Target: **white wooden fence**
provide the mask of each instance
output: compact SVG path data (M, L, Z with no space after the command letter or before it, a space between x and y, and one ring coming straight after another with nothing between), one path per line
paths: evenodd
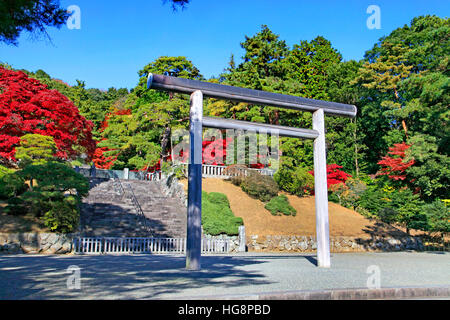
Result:
M74 252L77 254L118 254L141 253L165 254L169 253L174 254L185 254L186 250L186 238L137 238L139 237L127 238L97 237L81 237L74 239ZM231 240L223 239L202 239L202 253L227 253L231 251Z
M154 172L145 174L145 180L152 181L157 181L161 180L162 174L162 172L160 171L156 171Z
M136 180L159 181L162 177L162 171L157 171L150 173L129 171L128 169L120 170L109 170L80 168L76 168L76 171L87 177L110 178L116 177L120 179L129 180ZM202 165L202 177L208 177L226 179L231 177L226 172L226 166L210 165ZM242 175L247 176L249 172L258 172L263 175L273 176L275 171L267 168L263 169L243 168L232 168L236 175ZM185 167L186 174L188 170L188 164L183 164Z

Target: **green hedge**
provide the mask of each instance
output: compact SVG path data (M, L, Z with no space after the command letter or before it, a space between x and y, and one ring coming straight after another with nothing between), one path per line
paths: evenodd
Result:
M277 184L272 177L259 174L260 173L253 173L246 177L245 177L241 184L241 189L252 197L260 200L264 202L267 202L274 197L278 195L279 189Z
M238 235L239 231L239 226L243 225L243 221L242 218L234 216L233 212L231 211L228 199L224 194L215 192L207 193L203 191L202 194L202 222L204 233L212 235L226 234L229 235Z
M265 206L266 209L271 212L272 215L276 216L281 214L295 216L297 212L296 211L289 203L287 196L283 195L281 195L271 199Z
M300 167L294 168L286 165L282 165L279 170L275 173L274 178L280 188L281 189L298 196L306 196L311 194L314 189L314 178L308 171L308 169Z

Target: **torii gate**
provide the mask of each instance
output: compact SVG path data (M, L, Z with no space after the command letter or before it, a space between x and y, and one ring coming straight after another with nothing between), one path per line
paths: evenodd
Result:
M188 179L187 237L186 250L186 268L190 270L200 270L201 246L201 208L202 186L202 131L203 127L227 129L248 129L266 132L276 130L280 136L294 137L314 140L314 163L315 195L317 249L317 263L318 267L330 268L329 224L326 163L325 130L324 117L325 113L336 116L356 117L357 106L292 96L218 84L154 74L148 75L147 88L180 93L190 94L190 145ZM207 117L203 117L203 96L207 97L230 100L241 102L312 112L313 129L303 129L274 125Z

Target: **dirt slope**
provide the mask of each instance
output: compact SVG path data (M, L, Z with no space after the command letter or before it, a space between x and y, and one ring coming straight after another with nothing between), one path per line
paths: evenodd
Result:
M230 202L231 209L235 215L243 218L247 235L315 235L315 208L314 197L301 198L296 196L287 195L290 203L297 211L296 217L288 216L273 216L264 207L263 203L250 197L238 187L224 180L211 178L203 179L203 190L207 192L220 192L226 194ZM366 238L370 238L373 233L380 235L405 235L402 231L391 227L373 222L365 218L355 211L345 208L334 203L329 202L330 236L348 236ZM183 179L182 183L187 189L187 181Z

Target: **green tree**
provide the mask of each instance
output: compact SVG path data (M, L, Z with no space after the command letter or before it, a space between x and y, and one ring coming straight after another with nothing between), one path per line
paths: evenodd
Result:
M345 172L354 172L357 177L361 170L366 168L367 164L364 160L367 148L364 142L365 134L361 127L363 124L360 119L361 115L361 98L364 94L365 89L355 84L352 84L352 80L356 78L359 69L362 63L351 60L346 62L336 63L328 67L327 88L326 90L330 101L355 105L358 107L358 113L355 119L351 119L340 117L328 117L326 123L327 158L329 163L337 163L343 166ZM365 122L363 126L369 126Z
M116 102L123 102L122 110L130 110L131 112L112 113L108 117L107 125L103 130L101 136L103 140L97 146L110 149L103 155L117 157L113 169L121 169L125 167L139 170L155 165L161 158L166 161L170 147L171 129L180 127L187 128L189 117L189 101L185 95L160 92L155 90L147 90L146 81L149 73L162 74L192 79L203 79L199 71L192 63L184 57L160 57L139 71L140 79L139 83L126 97L124 101L119 98Z
M415 164L406 169L411 185L412 189L418 192L425 201L431 201L437 198L445 199L450 198L450 194L448 188L450 184L450 158L446 155L438 153L437 139L432 136L421 134L417 134L409 139L408 142L411 146L406 152L405 162L414 159Z
M450 210L440 199L436 199L436 200L429 204L423 205L423 211L426 217L427 221L427 226L422 229L431 233L440 233L442 238L443 242L445 241L445 236L450 233Z
M32 189L36 191L49 192L59 192L63 194L67 192L78 195L80 198L88 195L89 189L89 182L85 177L80 174L75 172L70 166L64 163L54 162L48 162L44 164L34 165L29 165L19 172L20 176L27 180L33 179L37 181L37 186Z
M295 44L287 59L288 77L302 84L300 95L304 97L323 100L328 100L327 87L327 83L329 76L329 69L334 65L340 62L342 58L341 54L335 49L331 45L330 41L320 36L310 41L301 41L299 45Z
M45 136L38 134L28 134L21 137L20 146L16 148L16 152L15 157L20 160L19 165L23 168L31 164L43 164L54 159L54 154L56 153L57 149L56 145L53 138L49 136Z
M401 81L409 77L411 73L412 66L408 66L405 56L410 49L401 43L392 43L384 40L381 45L383 49L383 54L377 57L375 61L371 62L365 62L359 72L358 76L353 83L360 83L365 87L369 89L375 89L392 96L392 99L382 101L382 106L386 108L385 114L390 115L400 122L406 137L408 137L408 129L406 121L407 115L404 106L405 101L403 96L399 89Z
M363 160L369 172L375 173L378 168L375 164L380 157L385 154L389 146L406 141L404 123L410 138L419 133L437 137L438 153L448 155L450 150L448 121L450 117L448 88L450 82L448 78L448 68L450 41L448 35L450 31L450 20L432 16L421 16L413 19L410 24L394 30L387 36L380 39L371 50L367 51L364 61L366 66L372 66L364 69L355 83L365 83L365 88L362 92L358 106L360 116L358 120L360 127L359 133L363 135L363 142L367 147Z
M50 26L60 28L66 21L69 17L69 13L65 9L61 8L58 0L4 0L0 2L0 41L14 45L18 44L17 40L22 31L37 32L48 35L46 32L46 27Z
M11 199L5 211L17 214L24 214L28 213L41 218L47 227L56 232L71 232L75 230L79 220L79 207L81 199L89 194L89 181L66 164L51 161L44 164L33 165L29 165L20 171L16 172L17 176L23 180L37 180L36 186L31 185L29 190Z
M154 90L147 90L147 78L149 73L161 74L176 77L189 79L202 80L203 78L199 71L190 60L183 56L179 56L175 57L171 56L162 56L145 66L138 72L139 78L139 84L132 91L139 97L145 96L147 99L156 94ZM160 93L155 96L161 96ZM150 92L150 95L145 93Z

